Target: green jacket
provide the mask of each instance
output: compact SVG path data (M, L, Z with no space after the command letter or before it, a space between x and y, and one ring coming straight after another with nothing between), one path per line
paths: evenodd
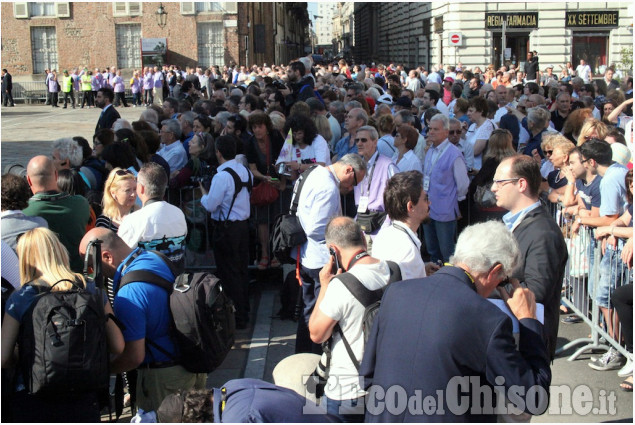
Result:
M23 210L23 213L28 216L38 216L44 218L47 222L50 230L57 233L60 241L66 248L69 254L71 269L75 272L81 273L83 269L83 260L79 253L79 245L81 240L86 232L86 228L90 218L90 211L88 202L84 197L77 195L70 195L64 192L50 192L39 192L30 198L28 207Z

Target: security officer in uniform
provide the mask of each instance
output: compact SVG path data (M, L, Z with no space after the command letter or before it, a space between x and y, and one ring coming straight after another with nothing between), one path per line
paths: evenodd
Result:
M212 180L209 192L200 184L202 193L201 204L211 215L214 225L214 254L218 272L218 276L223 283L223 287L236 306L236 325L239 330L247 327L249 308L248 285L248 268L249 236L248 221L250 214L250 196L249 192L253 181L253 177L247 168L235 160L237 145L240 141L234 135L226 135L218 138L215 143L216 156L220 165L217 169L217 173Z

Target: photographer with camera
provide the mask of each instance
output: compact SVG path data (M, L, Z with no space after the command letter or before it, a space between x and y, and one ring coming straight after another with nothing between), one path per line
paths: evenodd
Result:
M347 272L369 291L376 291L386 287L391 277L391 269L385 261L371 257L367 252L366 238L360 226L349 217L337 217L330 220L325 229L325 242L330 253L329 260L319 273L321 289L309 321L309 332L314 343L322 343L331 339L330 346L331 355L329 375L338 377L336 385L326 385L325 390L327 412L345 422L363 422L364 417L363 402L364 393L359 382L359 367L364 353L364 337L363 326L365 307L349 289L349 283L345 282L342 273Z
M305 101L311 97L315 97L314 90L315 83L314 79L303 63L299 61L295 61L290 63L287 69L287 75L289 84L283 89L279 90L285 97L285 104L289 109L296 101Z

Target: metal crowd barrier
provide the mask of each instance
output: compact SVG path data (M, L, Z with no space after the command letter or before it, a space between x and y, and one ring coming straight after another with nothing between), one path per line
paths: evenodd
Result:
M618 255L608 258L603 264L602 243L595 239L594 229L586 226L580 226L577 235L571 232L572 219L565 217L563 205L548 203L548 207L554 218L563 230L569 253L569 258L567 264L563 281L563 291L561 299L562 304L589 326L591 336L572 340L556 351L557 356L573 347L580 346L567 360L571 362L587 351L598 349L608 350L610 345L621 353L628 361L633 361L633 355L626 348L622 340L622 330L610 298L615 288L632 283L632 272L621 261ZM602 282L609 283L609 320L614 322L614 329L613 336L609 334L608 326L597 302L596 297L601 288ZM623 241L618 243L618 247L622 245Z
M204 209L200 202L201 195L198 186L189 186L179 189L167 189L167 201L181 209L185 215L188 228L188 233L186 241L185 269L190 270L216 270L216 264L213 253L215 244L224 242L215 240L214 235L214 224L211 218L211 214ZM250 217L250 251L244 255L249 255L249 269L256 269L260 251L260 245L258 235L258 209L252 206ZM290 193L291 189L287 188L271 206L266 209L266 224L270 230L278 212L288 210L290 201Z

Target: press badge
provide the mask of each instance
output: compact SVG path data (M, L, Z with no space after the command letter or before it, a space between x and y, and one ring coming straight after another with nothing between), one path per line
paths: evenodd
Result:
M427 192L429 191L430 181L430 176L424 176L423 185L423 189L426 193Z
M361 196L359 200L359 203L357 211L359 213L366 213L368 208L369 200L369 196Z

